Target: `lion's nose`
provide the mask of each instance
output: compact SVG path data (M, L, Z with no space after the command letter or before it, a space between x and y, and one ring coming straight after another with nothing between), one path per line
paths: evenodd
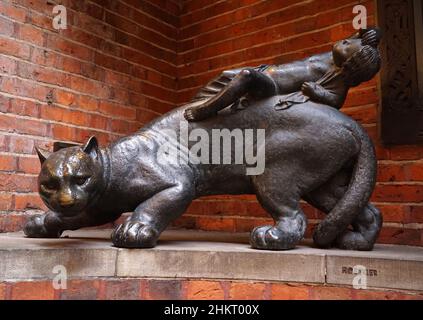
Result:
M62 194L61 194L59 198L59 202L60 206L68 208L73 206L75 202L71 195L66 193Z

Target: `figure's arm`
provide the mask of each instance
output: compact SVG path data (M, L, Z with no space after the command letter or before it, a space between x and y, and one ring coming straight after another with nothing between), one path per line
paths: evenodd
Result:
M303 94L309 97L312 101L328 105L337 109L341 108L345 100L346 94L345 90L339 90L339 92L330 91L326 89L320 85L314 82L305 82L302 86L301 91L302 89Z

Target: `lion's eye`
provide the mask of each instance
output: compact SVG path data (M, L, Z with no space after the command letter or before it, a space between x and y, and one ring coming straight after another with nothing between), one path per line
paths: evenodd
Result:
M44 190L48 192L51 192L57 190L59 188L59 184L57 182L53 181L49 181L47 182L41 184L41 185Z
M81 185L80 186L85 184L89 177L75 177L74 181L77 185Z

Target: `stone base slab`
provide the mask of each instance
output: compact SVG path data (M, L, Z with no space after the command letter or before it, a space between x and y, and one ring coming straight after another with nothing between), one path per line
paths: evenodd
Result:
M0 281L49 280L57 275L57 266L64 266L69 279L110 277L123 278L194 279L284 282L304 283L337 286L365 285L369 288L380 288L419 291L423 291L423 248L410 246L378 245L370 252L344 251L335 249L325 250L313 248L309 242L304 242L294 250L284 251L265 251L252 249L248 244L248 233L239 234L180 230L169 230L164 232L156 248L150 249L120 249L112 247L109 230L81 230L65 233L62 239L33 239L25 238L22 233L0 234Z

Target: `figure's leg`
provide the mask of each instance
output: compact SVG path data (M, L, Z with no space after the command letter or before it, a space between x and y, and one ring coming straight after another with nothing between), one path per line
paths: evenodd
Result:
M65 217L61 215L51 211L50 211L45 214L41 215L35 215L31 217L26 224L24 228L24 232L27 237L34 238L56 238L60 237L61 233L66 230L75 230L84 227L103 224L103 222L95 224L87 216L82 214L77 216L71 217ZM113 221L112 220L104 222L105 223Z
M162 231L168 226L170 222L182 215L193 199L194 193L191 184L180 184L161 191L139 205L131 216L122 224L115 229L112 235L113 244L118 247L135 248L149 248L154 247Z
M248 93L252 94L258 98L264 98L276 94L277 87L273 79L264 73L263 73L252 68L248 68L243 70L220 92L215 96L201 105L196 107L188 108L185 111L185 118L190 121L197 121L205 119L215 114L219 111L235 102Z
M299 205L300 198L292 181L278 174L277 169L273 172L270 170L262 176L256 178L255 185L258 200L265 210L269 212L275 221L274 225L256 227L251 233L250 238L250 242L253 248L272 250L286 250L294 248L297 243L303 238L307 224L307 219ZM285 186L281 188L281 183Z
M351 224L352 229L347 229L338 237L333 245L339 248L354 250L372 250L374 244L379 234L382 224L382 216L378 209L369 203L359 215L355 219ZM304 199L312 205L325 213L329 213L346 191L350 178L350 173L346 170L342 170L329 181L315 190L309 193Z

